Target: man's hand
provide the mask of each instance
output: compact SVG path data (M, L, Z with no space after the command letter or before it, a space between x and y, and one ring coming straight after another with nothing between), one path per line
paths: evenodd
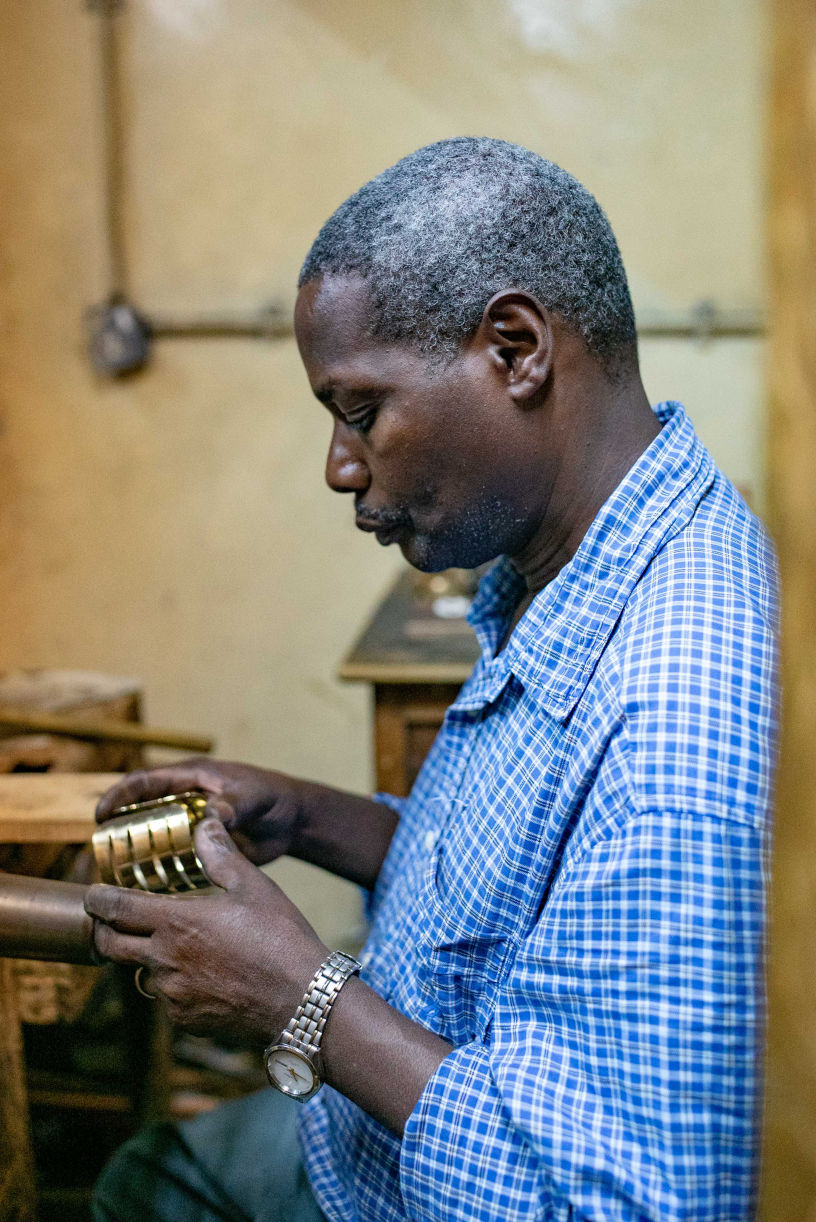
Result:
M206 819L195 830L196 849L211 881L224 889L221 894L184 899L101 885L89 888L85 908L95 919L95 944L101 955L114 961L145 965L149 972L150 988L163 995L173 1022L194 1033L239 1033L262 1046L280 1033L294 1013L313 974L329 952L307 921L274 882L242 856L224 829L230 815L223 802L215 801L207 805L215 817Z
M118 807L191 790L199 790L222 801L214 809L214 813L221 817L242 853L253 863L265 864L290 851L303 819L303 793L306 784L276 772L249 765L201 757L186 760L174 765L134 772L126 776L103 795L97 806L96 819L101 822L109 818Z
M100 799L95 817L101 822L110 817L117 807L196 789L222 802L215 810L240 850L252 862L265 865L285 853L304 860L369 889L374 886L397 822L392 810L373 800L250 765L203 758L190 759L168 767L137 771L124 777Z
M195 1033L238 1033L262 1047L278 1037L294 1014L313 976L330 951L277 885L241 855L224 828L229 814L215 798L210 805L216 818L208 818L196 828L196 849L210 879L224 889L221 895L180 898L100 885L89 888L85 908L94 919L95 941L100 954L114 961L144 965L149 971L149 987L164 997L174 1023ZM325 1079L399 1136L428 1080L452 1046L391 1007L357 977L344 984L329 1017L321 1048Z

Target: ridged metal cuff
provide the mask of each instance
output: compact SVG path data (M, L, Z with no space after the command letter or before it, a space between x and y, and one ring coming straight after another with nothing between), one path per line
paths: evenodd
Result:
M102 824L93 834L92 844L101 879L105 883L157 892L193 891L211 885L194 847L194 827L203 819L207 801L207 795L194 791L118 808L116 817Z
M359 973L362 965L354 958L340 951L334 951L328 956L311 981L295 1014L280 1037L280 1044L288 1044L311 1056L317 1056L329 1013L342 987L350 976Z

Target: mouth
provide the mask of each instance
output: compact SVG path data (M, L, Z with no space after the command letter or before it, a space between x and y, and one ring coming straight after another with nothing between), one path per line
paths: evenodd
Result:
M367 533L374 533L379 544L383 546L398 542L409 534L408 524L402 520L398 521L386 521L366 517L359 514L355 518L357 529Z

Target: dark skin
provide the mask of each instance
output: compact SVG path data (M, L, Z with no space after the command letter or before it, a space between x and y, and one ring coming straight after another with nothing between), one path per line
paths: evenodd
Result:
M298 345L314 393L331 413L333 428L325 473L331 488L354 495L357 524L384 544L397 543L408 561L424 571L476 565L507 554L526 581L526 592L507 627L505 642L534 597L573 556L598 510L659 431L632 358L631 367L612 382L577 334L527 292L508 289L488 302L479 329L450 363L434 362L408 345L383 342L371 334L371 305L366 284L353 276L308 283L298 295L295 318ZM293 903L256 867L287 853L370 888L374 885L395 829L395 815L374 801L251 766L203 759L128 776L104 796L97 813L103 820L119 805L196 787L211 795L208 820L195 833L199 856L221 893L190 902L103 886L91 887L86 906L95 919L97 949L110 959L148 966L152 987L166 999L173 1020L191 1031L240 1033L262 1046L276 1038L294 1012L312 975L329 951ZM327 1081L399 1136L429 1079L453 1047L391 1007L357 977L346 982L331 1013L323 1040L323 1075Z

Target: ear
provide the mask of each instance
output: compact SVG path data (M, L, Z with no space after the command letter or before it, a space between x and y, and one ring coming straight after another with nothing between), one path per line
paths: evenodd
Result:
M520 405L532 399L547 381L552 370L553 350L553 328L549 313L534 296L520 290L502 290L494 295L486 306L479 329L479 338L496 370L504 378L509 393Z

